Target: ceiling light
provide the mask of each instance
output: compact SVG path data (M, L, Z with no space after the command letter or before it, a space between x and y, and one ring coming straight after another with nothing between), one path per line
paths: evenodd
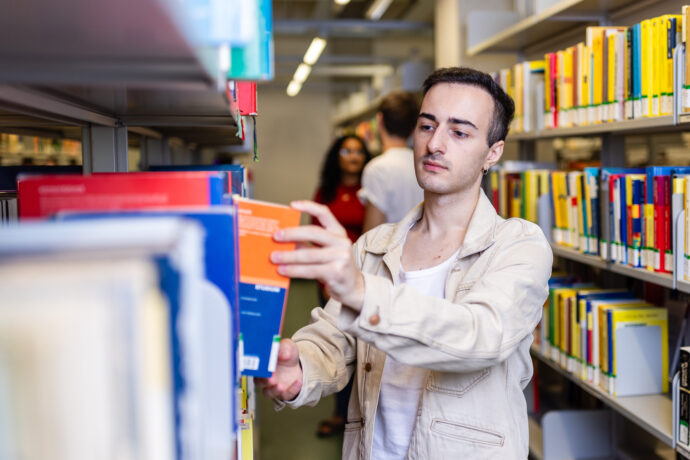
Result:
M292 80L289 84L286 91L288 96L293 97L297 95L300 91L302 86L302 84L294 80Z
M303 63L298 66L294 74L293 80L301 84L307 79L311 71L311 66Z
M327 43L325 39L319 37L315 37L312 41L304 56L303 61L309 65L313 65L317 62Z
M366 17L372 20L379 20L383 15L392 2L392 0L375 0L369 8L366 13Z
M349 0L334 0L335 3L339 5L345 5L349 3L351 1Z

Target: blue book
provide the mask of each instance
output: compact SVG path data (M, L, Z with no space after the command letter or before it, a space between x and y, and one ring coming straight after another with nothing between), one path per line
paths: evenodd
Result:
M633 33L632 42L633 46L632 55L633 59L631 69L632 73L633 91L633 101L641 101L642 96L641 79L642 72L641 61L641 24L637 23L632 27ZM641 110L641 104L636 104L635 109ZM637 118L642 115L636 111L634 115Z
M239 341L240 326L239 321L239 293L237 237L237 214L235 206L215 206L207 208L189 208L170 210L156 210L72 213L62 213L56 216L59 219L68 221L120 217L132 217L148 219L177 217L191 220L200 224L204 230L203 255L203 262L206 279L220 291L227 302L229 322L228 327L231 334L227 341L231 345L229 369L231 374L227 379L235 385L239 385L241 355L241 349ZM177 318L179 314L179 296L175 290L180 288L175 283L175 272L167 259L156 260L161 268L161 283L170 300L171 318ZM179 338L172 341L172 350L175 388L178 394L184 391L181 360L179 350ZM237 430L237 418L232 416L232 433ZM234 406L234 397L231 402Z
M589 230L589 242L588 246L590 254L599 254L599 240L601 237L600 233L599 212L599 167L584 167L584 175L589 195L584 198L588 206L590 218L588 222Z
M627 237L628 226L627 221L627 189L625 176L621 176L618 180L620 201L620 231L621 247L622 247L620 264L628 264L628 248L630 243Z

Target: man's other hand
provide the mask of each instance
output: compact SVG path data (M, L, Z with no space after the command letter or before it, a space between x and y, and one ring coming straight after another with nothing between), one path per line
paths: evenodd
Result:
M285 401L289 401L295 398L301 392L303 372L299 360L299 350L296 344L290 339L281 339L279 349L276 369L271 378L255 378L255 383L259 388L263 388L263 392L266 397Z

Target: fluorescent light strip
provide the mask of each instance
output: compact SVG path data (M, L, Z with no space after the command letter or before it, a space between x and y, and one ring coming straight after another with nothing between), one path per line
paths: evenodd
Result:
M311 71L311 66L303 63L298 66L294 74L293 79L301 84L305 82L308 77Z
M349 3L351 1L349 0L334 0L334 2L338 5L345 5Z
M297 95L300 91L302 86L302 84L294 80L292 80L289 84L286 91L288 96L293 97Z
M366 17L372 20L378 20L381 18L392 2L392 0L375 0L373 4L369 8L366 13Z
M304 56L303 61L310 66L315 64L319 58L325 47L327 43L325 39L319 37L315 37L312 41L306 52Z

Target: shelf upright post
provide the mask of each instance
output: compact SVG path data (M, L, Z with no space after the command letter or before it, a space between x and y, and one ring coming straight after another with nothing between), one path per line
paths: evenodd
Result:
M624 167L626 163L625 142L625 138L623 135L610 133L604 133L601 137L602 142L601 157L600 159L602 167Z
M83 167L85 174L90 174L94 172L128 172L128 140L127 129L121 126L115 127L90 126L82 128L82 145Z
M536 157L536 140L520 140L518 144L518 157L519 161L535 161Z

